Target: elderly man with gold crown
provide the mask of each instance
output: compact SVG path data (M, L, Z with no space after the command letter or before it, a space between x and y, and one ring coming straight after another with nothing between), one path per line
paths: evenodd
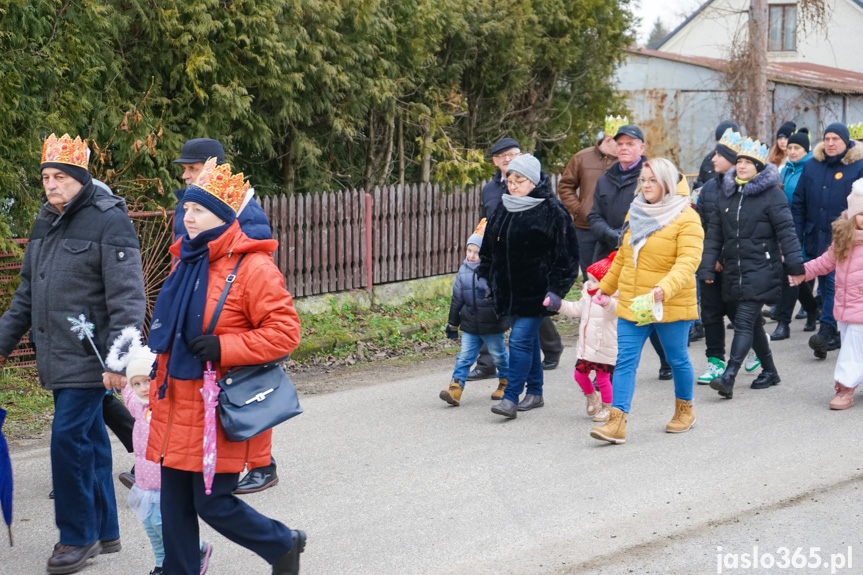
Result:
M103 386L120 388L125 382L122 374L107 372L101 360L124 328L143 326L146 306L140 250L135 230L128 217L124 200L95 185L87 169L89 154L87 141L52 134L44 143L40 168L46 199L34 223L25 252L19 285L8 311L0 319L0 365L29 329L35 346L40 385L53 393L55 411L50 448L56 524L61 534L47 565L47 573L77 573L93 555L120 551L119 529L112 475L111 446L102 416Z

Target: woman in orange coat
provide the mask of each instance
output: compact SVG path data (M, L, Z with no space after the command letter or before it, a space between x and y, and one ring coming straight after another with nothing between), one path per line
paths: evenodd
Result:
M251 193L241 174L232 177L228 164L219 165L211 158L184 197L186 235L176 242L169 251L179 260L156 300L148 345L158 354L150 401L153 412L147 454L149 460L162 463L162 488L161 503L165 548L164 575L198 575L198 517L231 540L255 552L273 566L272 574L297 574L306 535L262 515L233 495L241 471L270 463L271 430L243 442L230 442L217 423L217 462L211 495L204 494L203 465L204 406L200 391L205 361L212 361L219 378L232 367L264 363L284 357L295 349L300 339L300 324L282 275L269 255L278 247L275 240L251 240L241 230L235 216ZM211 335L205 335L220 297L241 255L245 255Z

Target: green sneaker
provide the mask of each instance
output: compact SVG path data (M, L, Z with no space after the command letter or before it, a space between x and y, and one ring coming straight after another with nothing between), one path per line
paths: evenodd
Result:
M761 364L760 360L757 357L754 350L750 349L750 350L746 357L744 365L746 372L751 372L757 369Z
M725 370L725 363L718 358L710 357L708 360L708 365L704 373L697 378L697 382L702 385L707 385L714 379L722 375Z

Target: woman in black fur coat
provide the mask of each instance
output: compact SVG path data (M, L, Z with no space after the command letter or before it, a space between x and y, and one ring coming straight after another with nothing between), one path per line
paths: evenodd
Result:
M762 372L751 384L752 389L764 389L780 382L764 328L761 310L765 303L775 303L780 299L782 283L788 275L792 275L803 269L802 255L787 199L779 185L781 181L777 168L766 161L767 151L766 147L747 138L740 146L735 169L729 170L724 176L721 190L707 234L702 262L698 271L698 278L710 284L714 279L716 260L723 257L722 292L733 316L735 331L728 364L724 373L709 384L723 397L731 399L736 375L751 346L761 362Z
M556 314L561 303L578 276L578 251L574 227L571 216L552 190L549 175L542 173L539 161L530 154L523 154L509 164L507 175L508 192L488 222L480 254L481 262L476 275L487 280L494 297L497 313L511 317L509 380L501 403L492 408L493 412L509 418L515 418L518 412L540 407L544 404L542 396L543 374L539 341L539 326L544 317ZM527 385L526 396L519 403L519 397ZM542 303L548 298L548 306Z

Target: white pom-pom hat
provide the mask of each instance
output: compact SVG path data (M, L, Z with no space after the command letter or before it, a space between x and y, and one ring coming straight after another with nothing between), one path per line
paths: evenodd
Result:
M852 190L847 199L848 207L848 215L850 219L857 215L863 213L863 178L862 178L855 181L852 186Z

